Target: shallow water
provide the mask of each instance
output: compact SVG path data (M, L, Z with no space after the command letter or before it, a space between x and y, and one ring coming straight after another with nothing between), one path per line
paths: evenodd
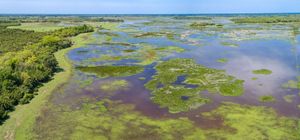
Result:
M300 109L296 106L300 104L299 91L294 89L285 89L281 86L289 80L294 80L299 74L299 62L300 36L294 36L282 25L267 27L263 25L236 25L225 18L215 19L216 22L225 24L222 29L216 28L212 28L201 30L195 30L191 29L186 25L194 21L188 20L174 20L168 17L155 18L153 25L144 25L145 22L151 22L151 18L128 20L119 26L120 30L111 32L118 33L119 37L113 37L112 41L129 43L133 44L132 46L112 45L101 45L94 44L71 50L68 54L69 59L77 66L121 65L137 65L141 60L131 58L112 61L97 61L98 58L104 55L117 56L124 56L124 50L130 49L135 50L140 50L144 48L143 43L156 47L177 46L185 49L185 52L169 52L159 56L159 59L155 59L150 65L146 65L144 72L132 76L124 77L116 77L100 78L92 74L80 72L76 70L71 80L52 96L50 102L56 105L66 105L75 108L81 105L83 99L88 98L99 100L105 98L109 98L113 100L119 100L126 104L134 104L135 110L146 116L157 118L172 118L187 117L200 127L205 128L218 127L223 122L220 120L210 120L202 118L199 114L202 112L207 112L218 107L223 102L230 102L249 105L273 107L281 116L300 117ZM187 112L183 112L175 114L169 113L167 108L161 108L156 104L151 101L151 94L144 86L156 72L154 68L158 61L165 61L174 58L192 58L199 64L212 68L225 70L228 74L245 81L244 86L245 91L242 96L234 97L226 97L219 94L211 94L207 92L200 93L205 97L211 98L212 102ZM124 79L130 83L128 88L113 92L106 92L100 89L102 82ZM140 32L159 32L157 31L170 32L175 34L174 40L163 36L156 37L138 38L134 37L133 35ZM258 100L262 95L271 95L275 97L277 101L269 103L263 103ZM256 75L251 72L258 69L268 69L272 71L272 75ZM289 103L283 99L285 95L295 95L293 102ZM248 30L258 32L254 35L250 35L239 31ZM222 44L222 42L231 42L238 46L232 47ZM222 58L228 59L228 63L220 63L216 61ZM178 77L178 81L174 84L181 84L185 77ZM125 28L129 28L135 31L121 31ZM195 85L184 85L190 88L195 88ZM232 36L227 35L231 32L237 32ZM96 35L100 39L102 35ZM256 30L258 28L264 28L261 30ZM253 80L254 76L258 80Z

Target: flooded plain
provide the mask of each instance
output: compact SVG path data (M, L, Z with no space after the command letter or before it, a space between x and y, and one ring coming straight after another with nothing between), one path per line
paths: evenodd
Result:
M38 139L50 138L73 139L87 138L102 139L199 139L228 139L251 138L245 135L250 131L256 131L259 138L278 139L288 136L288 132L296 132L289 134L291 139L296 138L300 112L300 99L298 82L299 68L300 36L294 32L293 24L238 24L231 21L231 17L185 18L167 17L123 17L126 21L111 29L100 29L89 36L94 40L79 48L75 48L66 54L74 66L73 75L69 82L55 91L38 119L34 130ZM216 24L197 28L191 25L198 22L212 23ZM279 133L273 136L273 127ZM245 119L237 123L235 119Z

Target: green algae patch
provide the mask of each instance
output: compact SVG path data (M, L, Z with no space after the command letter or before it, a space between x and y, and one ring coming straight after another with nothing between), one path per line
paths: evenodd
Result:
M217 62L222 63L227 63L228 61L229 60L225 58L221 58L217 60Z
M95 66L91 67L77 67L76 69L80 70L81 71L87 73L95 74L101 78L114 77L125 77L135 75L139 73L143 72L144 68L145 67L139 66Z
M36 135L36 139L50 140L55 139L75 139L104 140L137 140L141 139L146 140L170 140L177 139L179 140L206 139L203 130L194 126L193 122L186 118L170 119L153 119L142 115L135 111L133 105L123 104L119 102L106 99L100 101L83 103L80 107L74 110L66 107L49 107L44 109L36 124L34 131Z
M262 102L275 102L276 100L273 96L269 95L265 96L263 96L259 97L259 101Z
M255 81L259 79L257 77L253 77L253 78L250 79L254 81Z
M291 103L292 103L294 99L296 96L297 95L285 95L283 98L286 102Z
M207 137L217 139L239 140L242 139L247 140L251 140L255 139L260 140L264 139L277 140L287 139L292 140L296 140L300 138L299 128L300 126L299 121L295 119L284 117L280 117L273 109L265 107L250 106L246 105L242 105L231 103L223 103L221 106L211 112L203 113L203 115L211 119L222 118L225 129L215 130L209 130Z
M129 86L129 85L128 81L124 80L116 80L112 81L107 81L103 83L101 83L100 88L101 90L109 92L114 92L120 90L126 90Z
M142 80L146 80L146 78L144 77L140 77L137 79L144 81Z
M269 75L272 74L272 71L267 69L260 69L258 70L253 70L252 73L255 74L265 75Z
M161 107L168 108L170 113L175 113L187 111L197 108L200 106L209 102L209 99L200 96L201 91L207 91L211 93L218 93L224 96L239 96L243 94L244 90L243 85L244 81L234 78L233 76L227 75L225 71L208 68L198 64L192 59L172 59L158 64L155 68L157 72L148 83L145 84L146 88L151 91L152 97L151 96L152 101L160 105ZM177 79L181 76L185 76L185 80L181 83L176 83Z

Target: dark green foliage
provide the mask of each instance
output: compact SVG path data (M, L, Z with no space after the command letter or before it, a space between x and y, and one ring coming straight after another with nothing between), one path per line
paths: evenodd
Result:
M235 22L236 23L285 23L296 22L300 22L300 16L267 16L269 17L264 16L260 16L258 17L250 17L236 18L231 20Z
M23 47L36 43L41 40L41 38L46 34L44 33L39 33L32 31L27 31L18 29L14 29L0 28L0 54L3 53L7 52L16 51L23 49Z
M35 33L37 32L2 28L0 33L1 49L5 48L7 52L3 54L0 58L0 64L1 62L0 71L0 120L6 119L8 111L12 110L15 105L20 104L28 103L34 97L34 93L41 84L46 81L56 72L57 68L57 62L53 54L55 52L61 49L69 47L73 44L67 38L83 33L93 31L93 28L85 25L82 26L65 28L53 32L43 33Z
M18 22L6 21L0 21L0 28L5 28L9 26L19 26L22 25Z

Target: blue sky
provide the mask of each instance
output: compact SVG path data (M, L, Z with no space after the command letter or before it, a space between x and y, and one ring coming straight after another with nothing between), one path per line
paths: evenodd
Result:
M0 13L17 13L30 14L34 13L45 14L182 14L205 13L269 13L292 12L300 12L300 0L0 0Z

